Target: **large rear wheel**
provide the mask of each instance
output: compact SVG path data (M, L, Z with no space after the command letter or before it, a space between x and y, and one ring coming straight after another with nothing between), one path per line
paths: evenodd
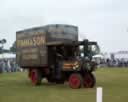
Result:
M74 73L70 75L69 80L69 84L71 88L76 89L80 88L81 87L83 82L82 77L81 75L77 73Z
M93 88L94 87L96 83L96 79L94 75L92 74L94 73L85 73L83 80L84 87L87 88Z
M41 76L41 71L38 69L31 69L29 73L30 73L30 78L33 86L34 85L35 86L41 84L42 74Z

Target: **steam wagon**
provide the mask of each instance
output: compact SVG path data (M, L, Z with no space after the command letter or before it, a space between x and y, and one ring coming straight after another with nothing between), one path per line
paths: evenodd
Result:
M92 42L86 39L82 41L78 41L78 29L77 27L72 25L58 24L50 24L52 25L47 25L45 26L28 29L16 32L16 58L17 64L21 67L25 69L28 69L28 75L33 85L37 85L41 84L41 79L45 78L51 83L63 84L66 80L68 82L70 87L74 89L76 89L82 87L90 88L94 87L94 86L96 82L95 76L93 74L93 70L94 72L96 67L96 63L92 60L92 56L95 52L94 48L97 49L97 42Z

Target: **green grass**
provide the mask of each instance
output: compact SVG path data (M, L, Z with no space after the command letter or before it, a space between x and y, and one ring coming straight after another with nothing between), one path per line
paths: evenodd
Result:
M45 83L40 86L36 87L32 86L27 76L27 73L10 73L0 74L0 102L96 102L96 87L98 86L102 86L103 88L103 102L128 102L128 69L126 68L105 68L107 69L103 68L102 69L98 69L96 72L97 83L95 88L89 89L82 88L80 89L73 89L69 88L68 84L62 85L56 85Z

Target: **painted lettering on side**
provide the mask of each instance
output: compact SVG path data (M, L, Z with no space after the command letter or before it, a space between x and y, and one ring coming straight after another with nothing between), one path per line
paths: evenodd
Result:
M44 45L45 43L45 37L43 36L37 36L33 37L25 39L17 40L16 44L17 42L17 48L27 47L36 46Z

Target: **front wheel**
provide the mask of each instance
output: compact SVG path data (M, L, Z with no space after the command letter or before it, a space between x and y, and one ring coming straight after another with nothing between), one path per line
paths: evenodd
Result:
M96 83L96 79L94 75L92 74L94 73L85 73L84 77L83 78L83 83L85 88L93 88L94 87Z
M74 89L77 89L81 87L83 83L82 76L81 75L77 73L74 73L70 75L69 80L69 86Z

